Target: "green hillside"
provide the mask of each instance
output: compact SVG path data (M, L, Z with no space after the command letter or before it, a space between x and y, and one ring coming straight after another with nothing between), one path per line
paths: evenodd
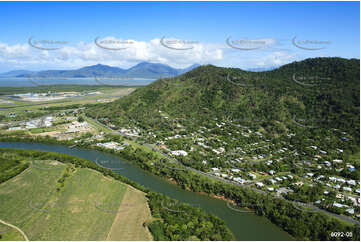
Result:
M92 107L87 110L88 115L109 118L111 123L117 126L133 123L141 127L155 127L160 125L164 128L165 119L158 110L167 115L168 120L173 119L200 123L216 118L220 120L237 120L257 122L263 126L280 132L286 130L283 124L287 124L294 120L306 120L313 125L340 127L354 130L359 122L359 95L360 85L359 78L360 72L359 67L360 63L358 59L326 58L315 58L285 65L275 70L263 72L251 72L233 68L223 68L210 65L199 67L187 73L174 78L161 79L143 88L138 89L130 95L112 103Z
M358 59L326 58L316 58L288 64L272 71L260 72L251 72L233 68L222 68L209 65L199 67L175 78L161 79L143 88L138 89L129 95L111 103L89 106L86 110L86 114L112 126L116 129L121 127L139 129L140 139L151 144L165 144L171 150L185 150L190 155L176 158L184 164L207 172L212 167L233 167L242 168L246 173L255 169L266 171L271 168L278 170L302 174L299 168L308 168L294 162L311 159L315 161L309 164L311 170L317 167L324 167L323 162L336 159L346 160L346 164L334 164L332 171L320 170L329 174L338 174L341 168L344 176L358 179L359 169L354 172L348 172L347 162L359 168L359 161L349 157L359 152L360 80L360 63ZM284 159L281 166L265 165L265 161L273 157ZM313 146L328 153L322 155L322 159L314 160L315 152L309 148ZM230 162L237 159L241 159L248 162ZM287 152L279 150L286 147ZM341 154L337 149L346 151ZM213 151L221 148L225 151ZM258 142L257 147L251 147Z

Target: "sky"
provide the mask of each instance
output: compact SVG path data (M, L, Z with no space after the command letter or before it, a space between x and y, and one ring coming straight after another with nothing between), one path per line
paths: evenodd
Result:
M244 69L273 67L296 61L314 57L329 57L360 58L360 2L354 2L44 2L0 2L0 72L23 69L34 71L52 69L74 69L99 63L124 68L128 68L142 61L166 64L180 69L194 64L210 64L227 67L236 67Z

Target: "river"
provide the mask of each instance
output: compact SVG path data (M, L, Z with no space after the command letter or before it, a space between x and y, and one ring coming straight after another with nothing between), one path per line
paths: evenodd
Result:
M105 167L114 169L114 172L118 173L152 190L166 195L170 197L189 204L200 207L206 211L219 217L224 220L235 236L236 240L289 240L294 240L291 236L265 218L257 215L251 212L241 212L230 209L225 201L200 194L184 190L176 185L170 183L165 180L147 172L136 166L130 162L124 160L117 156L103 152L88 149L76 148L71 149L67 146L32 143L12 142L0 142L0 148L9 148L28 149L55 152L77 156L97 163Z

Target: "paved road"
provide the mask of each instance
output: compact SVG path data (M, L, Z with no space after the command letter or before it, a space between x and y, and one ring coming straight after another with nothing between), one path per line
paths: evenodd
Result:
M21 229L14 225L8 223L0 219L0 223L4 224L15 229L20 232L26 241L29 241L28 237L26 235Z
M124 137L129 139L136 140L136 137L130 136L127 135L123 133L116 130L114 130L110 127L100 122L96 119L94 119L88 116L85 116L89 119L92 120L101 126L109 130L114 134L123 136Z
M353 224L360 224L360 221L357 221L347 216L343 215L336 214L328 211L324 209L321 209L313 205L309 205L312 206L310 207L318 211L323 212L330 215L338 218L342 220L347 221Z
M248 187L253 184L242 184L232 181L224 179L220 177L215 176L211 174L200 171L191 167L185 166L176 159L164 153L155 146L156 145L150 144L146 144L144 145L150 148L156 152L162 155L168 159L178 164L184 168L181 169L187 169L194 172L208 177L212 179L218 180L223 182L237 186L240 186L262 194L267 195L268 193L264 191L252 187ZM359 224L360 222L353 219L347 216L343 215L336 214L323 209L321 209L313 205L298 203L298 205L305 206L309 208L313 209L317 211L322 212L348 222L355 224ZM123 136L127 138L131 138L133 140L137 139L133 137L130 137L118 131L116 131L105 125L93 119L95 121L102 126L111 130L116 134L122 135ZM277 196L287 202L291 203L295 203L293 202L288 200L281 196ZM178 168L173 168L176 169L180 169Z

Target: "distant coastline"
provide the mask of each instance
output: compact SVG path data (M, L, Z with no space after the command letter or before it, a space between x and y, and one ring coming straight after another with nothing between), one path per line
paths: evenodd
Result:
M36 86L59 85L102 85L103 82L105 86L106 85L113 85L136 86L144 86L149 84L155 81L157 79L145 78L137 78L121 79L117 80L110 77L97 77L102 83L97 82L95 78L88 77L84 78L58 78L60 77L52 78L43 78L35 79L37 78L15 77L0 77L0 87L29 87Z

